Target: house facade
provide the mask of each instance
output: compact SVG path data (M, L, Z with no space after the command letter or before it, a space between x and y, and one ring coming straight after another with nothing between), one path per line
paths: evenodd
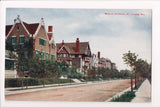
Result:
M116 70L117 68L115 63L111 62L111 60L107 58L101 57L100 58L100 53L99 51L97 57L98 55L98 67L103 68L109 69L112 70Z
M87 67L91 66L87 63L89 62L89 58L91 57L91 52L89 42L80 42L78 37L76 40L76 42L70 43L64 43L64 39L62 42L63 43L58 43L56 44L57 48L57 61L63 61L63 60L69 63L67 64L70 66L75 65L79 70L81 72L84 65L88 66Z
M112 70L116 70L117 68L115 63L111 63L111 68Z
M53 37L53 30L52 26L48 26L48 33L47 30L46 31L45 26L43 18L41 19L39 23L33 23L29 24L25 22L22 21L19 16L15 19L14 20L14 24L12 25L6 25L6 41L10 41L15 51L16 49L16 45L18 44L23 45L26 40L30 40L28 39L31 38L34 40L32 41L33 47L33 51L31 53L27 53L26 51L26 55L28 58L31 54L36 55L41 54L43 60L47 60L48 59L52 60L56 60L56 46Z

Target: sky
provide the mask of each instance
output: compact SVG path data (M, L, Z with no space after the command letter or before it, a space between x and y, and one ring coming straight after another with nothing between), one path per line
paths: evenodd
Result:
M116 63L118 70L126 69L130 69L124 62L122 58L124 53L127 53L129 50L134 53L138 54L138 58L146 59L148 63L151 63L151 56L152 26L152 13L150 9L65 9L45 8L7 8L6 13L6 24L9 25L13 24L15 18L19 15L21 20L28 23L36 23L40 22L41 18L45 18L44 19L46 30L49 25L53 26L53 36L56 43L61 43L63 39L65 43L66 42L75 42L77 37L82 42L89 42L91 50L91 52L95 54L99 51L101 52L101 57L109 58L112 62Z

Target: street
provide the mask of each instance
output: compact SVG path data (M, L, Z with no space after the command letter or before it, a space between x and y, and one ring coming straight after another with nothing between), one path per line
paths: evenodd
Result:
M102 83L94 84L85 85L73 87L69 87L57 89L50 89L41 91L31 92L24 93L11 95L6 95L5 98L6 100L17 101L90 101L101 102L105 101L113 96L118 93L130 87L130 80L123 80L119 81L114 81Z

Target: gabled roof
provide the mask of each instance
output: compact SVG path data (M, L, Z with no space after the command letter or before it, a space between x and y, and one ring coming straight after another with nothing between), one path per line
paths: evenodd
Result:
M33 34L31 35L35 34L36 31L39 25L39 23L27 24L29 23L23 22L24 25L30 34Z
M76 50L76 43L64 43L65 48L72 54L82 54L86 54L87 56L87 52L88 50L87 49L89 45L89 42L79 42L79 52L77 53ZM56 44L57 48L57 52L60 50L63 45L61 44L63 43L58 43Z
M33 35L36 31L39 25L39 23L27 24L29 23L23 22L24 25L29 33ZM6 25L6 36L7 36L13 25Z
M19 19L19 14L17 18L17 19L14 20L14 24L12 25L6 25L6 39L8 37L17 23L21 23L21 24L30 37L32 36L34 39L37 35L37 34L42 26L44 27L46 34L48 40L49 40L46 30L44 26L44 22L42 17L40 23L35 23L29 24L25 22L21 21L20 17ZM52 39L51 43L53 41Z
M70 53L67 48L63 45L64 46L60 46L62 47L56 52L61 53Z

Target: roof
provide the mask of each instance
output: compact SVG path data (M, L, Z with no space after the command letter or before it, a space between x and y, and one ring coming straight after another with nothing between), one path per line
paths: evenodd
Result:
M7 36L9 32L13 25L7 25L6 28L6 36Z
M29 23L24 22L23 23L27 30L30 34L34 34L36 31L39 25L39 23L27 24ZM6 25L6 36L7 36L13 25Z
M34 34L36 31L38 27L39 23L28 24L25 22L23 22L24 25L30 34Z
M76 43L64 43L64 46L71 54L86 54L87 56L87 47L89 46L89 42L79 42L79 52L77 53L76 50ZM58 43L56 44L57 48L57 53L59 50L60 48L61 50L62 44L63 43Z

